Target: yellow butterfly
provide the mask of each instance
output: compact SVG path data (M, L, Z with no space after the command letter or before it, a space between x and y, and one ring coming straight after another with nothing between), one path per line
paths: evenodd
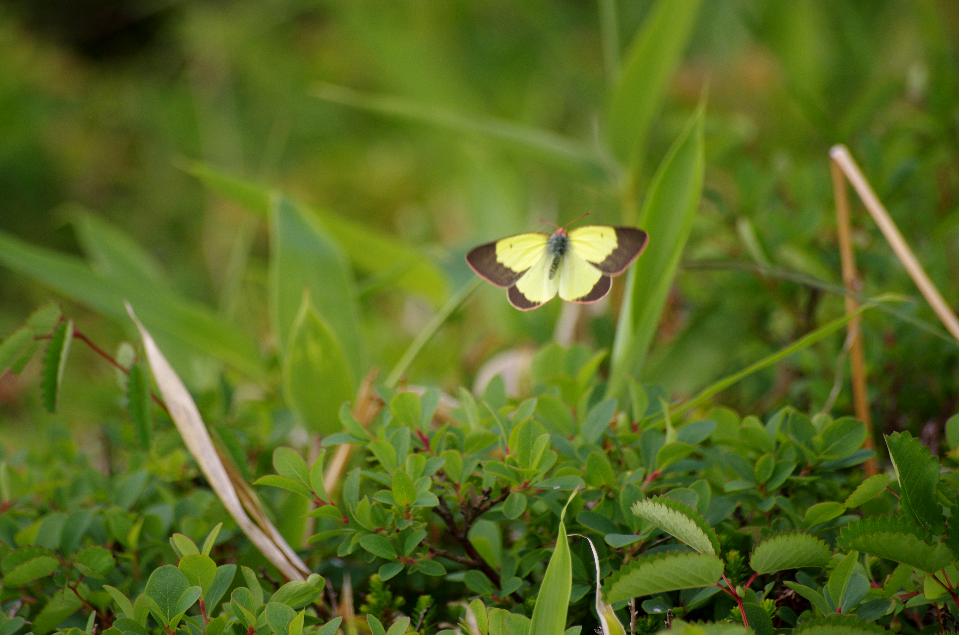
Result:
M623 273L646 247L648 234L638 228L592 225L580 227L569 232L564 228L559 228L550 236L544 233L527 233L512 236L474 248L466 256L467 264L482 278L499 287L506 288L509 302L517 309L527 311L538 307L558 295L566 301L585 303L598 301L610 291L611 277Z

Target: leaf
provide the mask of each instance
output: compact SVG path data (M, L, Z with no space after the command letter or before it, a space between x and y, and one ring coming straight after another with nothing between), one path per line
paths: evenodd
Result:
M34 336L30 330L24 325L6 337L0 344L0 375L13 368L21 358L35 346Z
M166 287L166 283L162 270L155 258L142 249L132 238L117 227L90 213L83 213L74 216L74 224L79 242L95 270L113 280L122 279L129 281L133 285L148 285L152 287Z
M283 364L283 379L285 395L303 425L312 431L324 434L332 434L340 429L338 414L341 404L352 399L354 392L354 381L352 369L340 344L328 325L314 309L309 298L305 296L294 324L289 344Z
M648 351L697 212L702 190L704 166L703 126L704 112L703 105L695 113L662 162L651 184L637 224L654 238L629 272L614 341L608 397L617 396L629 378L639 378Z
M527 497L523 494L519 492L512 492L507 498L502 506L502 513L508 520L514 520L520 517L524 512L527 507Z
M180 612L180 605L183 597L191 587L189 580L178 568L171 565L164 565L154 570L148 579L144 592L148 596L156 603L158 611L161 615L160 622L168 627L172 621Z
M281 603L273 602L268 602L264 611L264 616L272 634L279 635L287 634L287 628L296 615L296 612L289 606Z
M842 459L854 453L860 449L866 439L867 431L864 423L851 417L843 417L833 421L820 432L818 436L820 443L819 456L824 459Z
M721 577L725 565L720 559L712 555L687 552L670 552L649 555L633 561L608 578L608 600L615 602L669 591L714 586Z
M850 552L831 570L826 588L832 600L837 608L843 613L848 610L842 604L850 584L855 576L858 563L858 551Z
M5 571L5 575L3 581L4 586L9 587L20 587L35 580L49 576L55 572L60 566L59 562L54 558L50 556L36 556L21 563L12 569Z
M275 449L272 456L273 468L282 476L294 480L303 485L306 490L310 491L311 489L307 466L306 462L300 454L291 448L282 446Z
M572 534L572 536L578 536L584 539L589 545L591 551L595 569L595 611L599 619L601 626L601 633L604 635L626 635L626 631L617 616L611 604L605 598L601 578L601 567L597 551L591 539L586 536L578 534Z
M368 626L372 635L385 635L386 631L381 622L377 617L371 614L366 614L366 618Z
M647 135L671 78L688 42L699 6L699 0L660 0L651 9L644 24L638 31L628 53L619 78L612 92L607 115L607 141L613 153L625 166L637 166L646 147Z
M394 235L383 232L343 216L315 208L310 208L300 205L300 210L309 210L311 215L338 244L352 263L364 272L391 277L402 290L421 295L439 306L448 296L448 281L443 273L424 253L419 247L408 244ZM191 162L183 169L199 179L210 189L254 213L265 216L269 213L272 196L267 188L225 173L199 162Z
M593 444L597 442L608 428L617 407L617 402L613 399L608 399L598 403L591 408L581 426L581 434L583 439L586 443Z
M208 556L201 554L190 554L182 557L178 563L178 567L182 573L186 576L191 585L196 585L200 587L203 595L210 589L216 577L217 571L217 566L213 560Z
M840 549L847 550L854 550L906 564L930 574L952 563L954 559L952 552L943 543L930 544L923 539L920 531L907 521L888 517L874 517L854 521L840 530L836 542Z
M821 567L828 563L831 556L831 552L827 544L822 540L810 534L794 532L774 536L764 541L755 547L750 559L750 567L759 574L769 574L790 569L798 569L804 567Z
M301 315L306 298L310 299L316 312L330 328L345 356L352 377L360 372L361 347L356 291L352 275L339 246L333 242L328 233L295 204L286 198L277 197L271 211L270 302L273 325L282 352L290 355L297 347L292 342L296 322Z
M307 499L311 499L311 492L300 481L282 476L272 474L260 477L254 481L254 485L259 486L267 486L279 488L303 497Z
M60 293L82 304L118 321L124 320L124 301L129 300L150 327L167 342L174 342L223 362L256 379L264 378L264 369L253 340L215 315L206 307L186 300L170 292L164 292L151 287L108 278L93 271L78 259L53 251L33 246L0 231L0 261L15 271L39 281Z
M606 167L599 155L589 148L555 133L529 127L516 123L475 114L463 114L432 104L421 103L401 97L363 92L349 88L325 83L316 86L313 95L322 100L393 117L400 118L449 130L454 133L489 139L515 149L527 152L578 170L594 177L603 177L606 172Z
M868 477L849 495L844 504L846 508L851 509L858 507L878 496L883 493L890 482L889 476L882 474L877 474Z
M250 487L244 482L236 468L231 468L232 475L214 446L209 433L191 396L162 353L151 336L128 305L128 311L141 336L150 367L166 407L186 446L219 499L243 532L266 558L289 580L300 579L311 572L284 540L267 516Z
M229 589L236 575L237 570L237 566L233 564L227 564L218 566L213 580L206 592L204 598L209 614L213 614L218 604Z
M844 514L846 507L840 503L832 501L817 503L808 508L804 516L803 524L808 528L833 520Z
M561 511L557 539L536 599L531 619L530 634L564 634L572 586L572 562L564 521L566 510L578 491L573 491Z
M128 412L135 427L138 441L144 449L149 449L152 427L150 399L150 392L146 374L138 362L129 367L127 379L127 404Z
M783 583L789 588L810 602L813 608L823 615L829 615L833 613L833 609L826 600L823 594L805 585L787 580Z
M502 540L500 527L492 521L485 519L481 519L474 523L468 533L468 540L485 562L492 566L496 570L500 570L502 565Z
M861 619L853 615L835 615L820 617L814 616L809 611L800 616L794 630L794 634L823 635L854 634L879 635L886 633L885 629L881 626Z
M771 618L765 608L755 602L749 601L745 601L743 606L751 629L757 634L768 635L775 634L772 623Z
M403 616L393 622L386 632L386 635L405 635L410 624L410 618Z
M400 469L394 472L391 483L392 495L396 504L403 508L407 508L417 499L418 493L414 483L404 470Z
M39 634L45 634L49 633L81 608L83 603L73 591L65 588L55 591L49 598L44 606L34 619L32 626L32 633Z
M664 498L659 499L647 499L635 503L631 508L634 514L684 543L699 553L717 555L719 551L719 542L715 533L699 513L678 502Z
M111 552L103 547L97 546L89 546L80 551L74 558L74 566L85 576L96 579L103 579L114 567L115 561Z
M907 432L895 433L884 436L902 493L901 505L923 526L940 532L943 525L941 510L936 498L940 470L938 461L920 441Z
M41 391L45 407L51 413L56 411L57 404L66 363L73 336L73 323L71 319L59 324L53 333L49 341L44 355L41 376Z
M366 534L360 538L359 544L368 552L378 557L388 560L393 560L397 558L397 553L390 541L386 538L377 534Z

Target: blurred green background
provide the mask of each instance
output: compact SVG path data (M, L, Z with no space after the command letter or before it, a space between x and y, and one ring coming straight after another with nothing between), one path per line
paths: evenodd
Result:
M444 298L471 277L462 255L474 244L592 212L591 222L624 222L617 190L602 171L491 138L375 112L387 96L430 113L452 113L470 123L495 119L551 133L602 158L607 95L629 44L652 6L640 1L267 1L252 3L79 0L63 4L17 0L0 6L0 230L36 245L89 257L78 229L89 214L127 235L150 256L143 266L151 281L207 306L251 336L268 361L277 353L267 311L269 241L266 222L219 197L184 169L192 160L271 187L419 247L443 271L449 285L432 299L403 292L389 279L359 275L360 321L368 365L388 369ZM642 157L649 175L705 96L706 178L698 215L643 379L681 398L844 313L827 152L833 143L847 143L923 264L954 308L958 300L958 5L950 0L734 0L702 3L680 63L670 76ZM856 247L866 295L895 292L910 298L898 308L903 318L872 312L864 322L870 399L878 430L922 430L958 411L958 347L939 325L867 215L856 205ZM438 333L409 372L413 382L469 388L483 363L504 350L550 341L562 304L524 315L509 308L500 291L486 286ZM786 402L814 412L823 408L841 378L835 413L851 412L846 369L840 366L841 334L725 392L722 401L743 412L763 413ZM86 352L71 361L61 417L41 414L33 367L22 379L0 379L0 407L8 440L22 437L21 425L49 419L96 422L105 405L117 403L113 372ZM36 281L0 266L0 333L6 334L54 293ZM81 328L109 348L131 335L129 326L103 318L76 301L65 304ZM577 339L610 349L616 308L590 313ZM189 376L198 392L217 386L218 365L201 361Z

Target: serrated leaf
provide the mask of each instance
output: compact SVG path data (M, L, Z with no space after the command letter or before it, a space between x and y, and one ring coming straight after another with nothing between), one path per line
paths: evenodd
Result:
M6 337L0 344L0 374L5 373L9 369L13 368L18 361L29 348L34 345L34 336L27 327L21 327Z
M719 551L719 542L715 533L699 513L680 503L666 498L659 499L647 499L635 503L632 508L632 512L636 515L684 543L699 553L717 555Z
M826 543L813 535L802 533L788 533L770 538L762 542L754 549L750 561L750 567L759 574L769 574L788 569L798 569L804 567L820 567L825 565L831 557L831 551Z
M138 362L129 367L127 378L127 406L130 417L134 425L139 443L145 449L149 448L152 429L150 398L150 391L146 373Z
M906 564L931 573L952 563L954 559L952 552L942 543L932 544L925 542L920 531L907 521L886 517L875 517L852 522L840 530L836 541L839 547L845 550L854 550Z
M721 577L724 567L723 561L713 555L683 552L685 553L665 553L650 555L630 563L608 579L608 600L616 602L663 592L694 588L714 586Z
M884 474L879 474L867 477L849 496L844 503L846 508L851 509L858 507L871 500L884 492L890 481L889 477Z
M68 320L58 325L51 336L44 355L41 376L41 392L45 408L51 413L56 411L59 395L66 363L73 335L73 320Z
M885 439L902 493L901 505L918 521L924 526L931 529L940 529L943 523L940 507L937 502L936 494L940 471L938 462L920 441L907 432L885 435Z
M54 573L59 568L59 562L54 558L50 556L36 556L25 561L5 573L3 581L4 586L9 587L20 587L35 580L46 577Z
M794 633L802 635L819 634L823 635L844 634L882 634L887 633L883 627L851 615L847 616L837 615L817 617L807 612L799 617Z

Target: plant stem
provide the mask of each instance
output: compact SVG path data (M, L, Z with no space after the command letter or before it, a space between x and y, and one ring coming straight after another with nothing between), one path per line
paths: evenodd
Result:
M742 618L745 629L750 629L750 627L742 598L738 594L736 590L732 585L723 572L722 577L726 584L730 593L734 598L736 602Z

